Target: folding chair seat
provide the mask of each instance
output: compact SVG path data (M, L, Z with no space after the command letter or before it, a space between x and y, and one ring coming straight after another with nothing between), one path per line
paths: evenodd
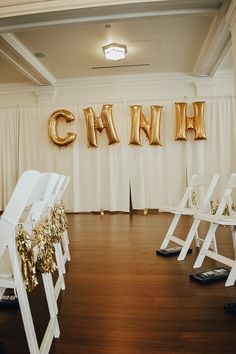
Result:
M200 213L194 217L195 219L201 221L206 221L210 223L209 229L206 236L199 253L194 264L194 268L198 268L201 267L205 257L208 257L226 265L231 268L230 272L226 281L225 286L230 286L234 285L236 278L236 214L234 210L232 210L232 195L233 191L236 187L236 173L232 173L230 177L227 184L226 188L220 203L214 215L207 213ZM209 249L212 241L216 237L216 232L219 226L230 226L232 235L235 260L220 254L219 253ZM229 215L223 215L226 208L229 212Z
M179 237L174 235L174 233L180 220L181 216L186 215L190 216L194 216L207 210L208 207L210 207L210 199L217 183L219 178L219 174L214 174L212 178L200 175L193 175L188 186L180 203L178 207L174 208L168 207L160 210L174 214L172 221L166 234L160 248L161 250L166 249L170 241L183 247L177 259L179 260L184 260L187 253L194 238L195 239L196 247L200 247L200 243L204 241L198 237L198 227L200 223L200 220L194 218L191 227L185 240L184 240ZM199 196L202 195L201 202L197 201ZM215 245L213 243L213 248Z
M45 331L41 345L39 346L36 335L30 307L29 304L24 281L21 269L21 263L17 249L15 233L21 222L21 217L25 209L31 210L32 206L37 202L38 194L34 192L42 186L42 175L36 171L26 171L20 177L5 210L0 219L0 257L2 261L3 268L0 271L0 287L5 288L10 288L15 289L18 299L29 349L31 354L46 354L49 352L52 341L54 337L59 337L60 333L57 318L55 301L52 290L52 281L50 281L51 274L44 275L44 283L46 296L49 310L50 318L46 331ZM4 255L5 252L9 252L10 263L6 263Z

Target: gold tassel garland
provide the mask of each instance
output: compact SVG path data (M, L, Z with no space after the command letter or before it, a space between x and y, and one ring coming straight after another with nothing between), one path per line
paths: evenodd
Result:
M55 203L51 211L51 221L54 226L53 242L61 242L62 237L63 233L68 227L68 223L67 218L65 213L65 209L64 205L62 201Z
M27 291L31 291L36 287L38 283L36 275L36 269L42 273L54 272L57 268L54 258L54 250L53 243L57 243L60 242L64 231L68 228L68 223L63 202L57 202L51 210L49 217L44 217L41 221L37 223L33 229L33 236L34 244L38 246L38 253L36 265L34 261L34 255L30 236L21 224L19 226L16 237L16 245L21 261L21 268L25 286Z
M54 260L54 250L52 237L53 235L53 227L51 223L48 218L45 218L41 221L34 227L33 232L34 239L36 244L37 244L39 251L36 264L36 268L42 273L52 273L57 269L56 264Z
M210 201L210 207L212 216L213 215L215 215L219 206L220 202L221 201L217 200L215 201ZM222 215L227 216L231 215L230 214L229 208L227 204L226 204L225 208L222 214ZM233 203L232 208L232 210L236 211L235 210L235 206Z
M35 265L34 261L34 257L31 240L29 235L22 225L19 225L19 227L16 236L16 242L17 250L21 260L21 269L26 289L29 292L33 290L38 284L36 273Z
M191 199L192 205L194 206L198 206L197 196L195 192L192 192Z

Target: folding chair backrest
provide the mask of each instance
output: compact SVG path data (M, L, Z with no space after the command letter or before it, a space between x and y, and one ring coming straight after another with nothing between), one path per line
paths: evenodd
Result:
M202 187L204 188L203 197L200 204L199 205L199 213L205 212L208 206L209 208L210 206L210 199L212 195L220 176L219 174L214 174L213 177L205 176L199 176L199 179L197 187Z
M25 224L26 230L30 224L30 228L32 228L33 224L38 221L42 214L47 212L47 206L48 202L59 179L59 175L55 173L42 173L34 190L30 198L30 203L32 204L32 208L31 208L26 220Z
M65 191L67 187L71 177L69 176L63 176L65 177L63 185L61 187L60 191L59 191L57 196L57 200L61 200Z
M227 186L227 188L232 188L230 189L236 188L236 173L232 173L230 176Z
M193 175L191 178L191 179L188 186L187 187L183 197L181 201L179 206L180 208L184 208L186 206L187 202L189 202L191 198L194 186L195 186L195 182L197 179L198 175Z
M10 241L12 236L15 235L15 227L20 221L21 216L25 209L29 204L30 197L40 177L40 172L32 170L28 170L23 173L20 177L17 183L5 210L2 215L0 221L0 258L4 251L6 246Z
M49 200L48 201L48 206L49 208L52 207L55 202L59 200L58 197L58 196L60 193L61 189L62 189L64 184L66 180L66 176L62 175L59 175L59 178L57 183L51 195Z
M221 201L218 208L217 209L216 214L217 216L222 215L227 205L229 209L230 210L232 206L232 193L234 188L235 190L236 186L236 173L232 173L229 178L225 191L221 199Z
M195 209L199 212L201 212L205 211L209 203L210 198L215 188L217 182L219 178L219 174L215 174L211 177L203 175L196 175L196 174L192 176L192 177L187 188L180 205L181 208L185 207L187 203L189 208L191 208ZM203 195L200 202L198 202L198 198L199 198L201 191ZM200 191L201 188L205 190Z

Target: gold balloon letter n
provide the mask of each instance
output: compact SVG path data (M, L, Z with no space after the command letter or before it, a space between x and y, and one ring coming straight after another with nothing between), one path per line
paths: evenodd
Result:
M151 106L151 122L149 123L145 117L143 113L141 105L132 105L131 108L131 126L130 145L141 145L140 134L140 130L142 129L147 137L150 145L161 145L160 140L160 122L161 118L162 106L158 106L154 105Z
M187 140L187 129L191 129L195 131L195 139L193 140L202 140L207 139L205 132L204 119L204 108L205 102L193 102L194 117L187 117L186 115L187 103L181 102L177 102L179 103L175 103L176 113L176 133L175 140Z
M91 107L84 109L85 119L86 119L87 137L88 146L91 147L98 147L97 131L102 132L104 128L106 131L109 146L110 145L115 143L119 143L119 138L118 138L113 119L112 112L112 105L103 105L100 117L96 117L95 113Z
M76 134L71 132L67 133L66 137L62 138L58 135L57 127L58 121L61 118L65 119L67 123L75 120L74 115L70 112L66 110L61 109L56 111L52 113L49 119L48 126L48 133L53 143L59 146L66 146L72 143L76 138Z

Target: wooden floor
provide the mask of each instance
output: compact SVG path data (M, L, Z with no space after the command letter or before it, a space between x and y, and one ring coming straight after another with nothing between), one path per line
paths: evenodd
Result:
M136 215L118 214L100 216L95 214L69 215L69 227L70 247L72 259L67 268L66 281L66 289L61 295L59 301L60 312L59 319L61 334L60 338L54 340L50 354L169 354L186 353L201 354L206 353L223 354L236 353L236 317L224 311L224 304L236 300L236 285L227 289L222 282L204 286L189 280L196 254L195 248L184 262L177 262L176 258L163 258L154 254L160 245L171 219L169 214ZM0 342L4 348L0 353L15 354L29 354L19 309L8 310L0 309ZM29 295L37 333L40 340L48 315L42 289L40 286ZM232 254L232 247L228 228L221 228L219 236L220 246L225 254ZM189 228L191 218L185 217L178 231L183 236ZM203 270L217 266L215 262L209 260L203 263Z

